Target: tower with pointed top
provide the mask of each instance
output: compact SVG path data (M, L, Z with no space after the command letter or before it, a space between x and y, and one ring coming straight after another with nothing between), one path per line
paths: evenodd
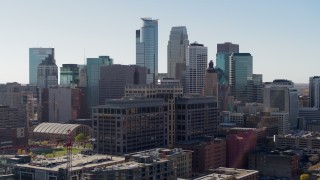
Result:
M205 73L205 77L203 90L202 91L202 96L212 96L217 97L218 95L218 76L215 69L214 68L214 64L212 60L209 62L209 66Z

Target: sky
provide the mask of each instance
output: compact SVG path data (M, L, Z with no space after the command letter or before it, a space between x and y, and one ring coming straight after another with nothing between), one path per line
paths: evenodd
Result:
M316 54L320 51L320 0L314 0L303 1L299 0L270 0L266 1L244 0L133 0L67 0L42 1L38 0L0 0L0 83L13 82L28 83L29 47L55 47L55 58L59 68L64 64L85 64L85 58L97 57L101 55L107 55L114 59L114 64L135 64L135 31L142 26L141 17L151 17L159 20L158 39L159 55L158 59L159 65L159 72L167 72L167 47L171 26L186 26L190 43L196 41L208 47L208 60L215 60L216 48L217 43L230 42L239 44L240 52L251 53L253 57L253 73L258 74L263 74L263 81L267 82L276 79L288 79L298 83L307 83L311 76L320 75L320 56Z

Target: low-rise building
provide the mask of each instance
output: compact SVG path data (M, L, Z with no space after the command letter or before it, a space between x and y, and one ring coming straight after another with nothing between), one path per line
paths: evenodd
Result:
M300 132L294 134L278 135L275 136L275 143L276 147L282 149L291 148L296 147L294 148L307 149L320 149L320 134L317 132L300 131Z
M228 168L222 167L216 168L218 169L213 170L211 174L196 178L193 180L258 180L258 171L252 170L242 169Z

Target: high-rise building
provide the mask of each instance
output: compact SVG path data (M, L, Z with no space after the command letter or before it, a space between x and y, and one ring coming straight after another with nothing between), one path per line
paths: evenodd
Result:
M289 113L287 112L271 112L271 117L276 118L278 121L278 134L285 134L289 133L290 126L289 119Z
M99 90L99 102L100 104L104 104L106 99L118 99L124 97L125 93L125 86L132 84L130 85L146 84L146 68L135 65L117 65L119 64L115 65L101 67L100 71Z
M213 61L211 60L209 64L209 66L205 73L205 79L204 86L202 91L202 95L205 96L213 96L217 98L218 98L218 76L214 68Z
M229 56L233 53L239 53L239 45L237 44L233 44L229 42L224 42L226 43L217 44L216 64L216 68L222 70L224 77L224 81L220 82L221 85L226 84L228 84L229 80Z
M198 97L185 96L177 99L176 104L176 110L175 108L176 114L176 141L187 141L192 140L206 136L216 136L218 132L219 120L217 102L214 97L202 97L198 96Z
M172 27L170 34L170 35L167 48L167 67L168 77L178 79L182 74L181 70L177 67L177 63L186 64L186 51L188 47L189 43L188 37L187 30L185 26L179 26L177 27Z
M99 87L100 73L100 69L102 66L106 66L114 64L113 63L113 59L112 59L108 56L100 56L97 58L87 58L87 99L88 111L92 107L98 105L99 103Z
M153 148L165 147L167 144L166 128L167 108L167 103L161 99L153 99L141 98L128 97L120 99L106 100L105 105L96 106L92 108L92 112L94 135L93 135L96 140L93 148L96 153L105 154L120 155Z
M297 126L298 110L298 94L297 90L294 86L293 82L288 80L277 79L272 82L265 83L263 91L263 104L268 108L279 108L279 112L287 112L289 113L289 117L290 127L292 128L296 128Z
M151 84L147 85L127 85L125 88L125 93L126 97L135 96L141 96L149 98L159 98L164 99L167 104L167 121L166 126L167 124L166 130L167 138L169 147L173 147L173 146L176 141L176 101L178 97L182 97L183 95L183 87L179 84L164 84L156 85Z
M230 92L235 98L237 100L244 102L248 102L252 101L252 86L250 85L250 81L252 81L253 67L253 61L252 57L250 53L233 53L230 55L229 64L229 78Z
M62 64L62 67L60 67L60 86L67 87L74 87L79 85L79 68L77 64Z
M186 82L185 87L187 88L184 88L185 92L191 94L201 94L204 85L206 66L207 68L207 47L206 47L202 44L198 44L196 41L188 46L187 52L186 69Z
M310 77L309 80L309 106L312 107L320 108L320 76L313 76L315 77Z
M78 65L79 69L80 67L79 72L79 87L87 87L87 66L85 65Z
M38 65L44 61L48 58L52 58L49 56L54 56L54 48L29 48L29 84L33 85L37 85L37 75Z
M253 74L252 77L252 102L261 103L263 103L263 98L262 94L263 90L263 85L262 74Z
M147 69L147 84L156 83L158 74L158 21L157 19L147 18L141 18L143 22L143 25L140 30L136 30L136 65L144 67L148 68Z
M37 86L40 88L46 88L58 86L58 68L55 61L54 56L54 52L53 54L49 54L47 58L40 63L37 68Z

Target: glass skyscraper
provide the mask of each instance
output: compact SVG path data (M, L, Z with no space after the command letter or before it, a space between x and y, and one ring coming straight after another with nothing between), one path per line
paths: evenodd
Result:
M105 66L112 65L113 63L113 59L112 59L108 56L100 56L97 58L87 58L87 98L88 108L90 111L90 108L94 106L99 105L99 89L100 71L100 67Z
M51 55L54 57L54 48L29 48L29 84L36 85L37 83L37 73L38 65L40 64Z
M147 69L147 84L155 83L157 81L158 69L158 21L156 18L155 20L151 18L141 18L143 22L143 25L140 30L136 30L136 64L139 66L146 67Z
M60 86L67 87L71 87L78 86L79 84L79 75L80 69L78 65L76 64L63 64L61 68L60 66Z
M184 64L185 67L186 59L186 49L188 48L189 42L188 37L187 30L185 26L180 26L176 27L172 27L170 34L170 35L167 48L167 69L168 77L171 78L179 79L179 77L181 77L182 72L179 72L176 67L178 63L183 64Z

